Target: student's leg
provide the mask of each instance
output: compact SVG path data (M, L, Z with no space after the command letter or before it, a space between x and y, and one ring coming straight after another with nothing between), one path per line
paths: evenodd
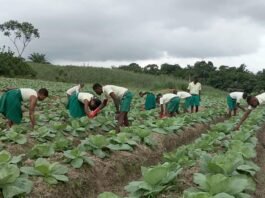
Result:
M232 115L236 116L237 112L237 108L234 108L234 114Z
M14 123L10 120L8 120L7 123L7 127L10 128L12 127Z
M199 106L196 106L196 112L200 111L199 110Z
M195 106L191 105L191 113L195 112L194 111L194 107Z
M120 114L119 112L118 118L118 122L116 127L116 131L119 132L120 132L120 127L124 126L124 122L125 112L121 112Z
M128 116L128 112L125 112L124 121L124 126L129 126Z

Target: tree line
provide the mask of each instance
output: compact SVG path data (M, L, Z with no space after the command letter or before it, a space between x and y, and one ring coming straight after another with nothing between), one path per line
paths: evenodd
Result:
M256 73L251 72L247 69L245 64L240 65L239 67L223 65L219 67L215 66L212 61L197 61L192 65L188 65L184 68L177 64L171 64L165 63L160 66L154 64L150 64L144 67L142 67L136 63L132 63L128 65L122 65L118 67L119 69L136 72L152 74L153 75L169 75L179 79L192 80L193 77L198 77L202 83L213 87L227 91L245 91L250 93L255 92L260 92L265 90L265 69Z

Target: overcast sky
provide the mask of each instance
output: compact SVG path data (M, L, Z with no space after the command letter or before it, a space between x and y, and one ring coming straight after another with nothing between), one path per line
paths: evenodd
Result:
M178 63L182 65L191 64L198 60L212 60L216 66L223 64L239 66L241 63L245 63L250 71L257 71L265 68L265 0L0 0L0 24L10 19L31 22L40 31L40 38L32 41L23 56L27 56L33 52L45 53L50 62L58 64L70 64L107 66L125 64L136 62L144 66L150 63ZM7 38L0 34L0 45L12 45Z

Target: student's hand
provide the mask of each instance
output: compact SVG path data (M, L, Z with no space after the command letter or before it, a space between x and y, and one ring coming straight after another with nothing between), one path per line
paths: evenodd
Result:
M93 111L88 113L88 117L90 118L94 118L100 111L100 108L98 108Z
M162 119L168 117L164 114L160 113L159 118L161 118Z
M103 101L103 105L106 106L108 101L108 99L104 99Z

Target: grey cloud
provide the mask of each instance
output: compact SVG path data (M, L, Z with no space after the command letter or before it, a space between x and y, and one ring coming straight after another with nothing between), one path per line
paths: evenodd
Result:
M61 59L75 61L136 60L152 59L159 58L165 52L174 57L196 57L200 58L209 57L240 56L239 55L252 53L258 50L260 46L260 40L264 32L262 25L265 16L264 12L265 4L262 0L195 0L133 0L81 0L77 1L71 0L42 0L38 1L28 0L24 1L16 0L4 0L0 9L0 18L4 20L14 19L31 22L40 30L41 38L32 42L27 50L28 54L32 52L43 52L52 60ZM0 44L4 39L0 36Z

